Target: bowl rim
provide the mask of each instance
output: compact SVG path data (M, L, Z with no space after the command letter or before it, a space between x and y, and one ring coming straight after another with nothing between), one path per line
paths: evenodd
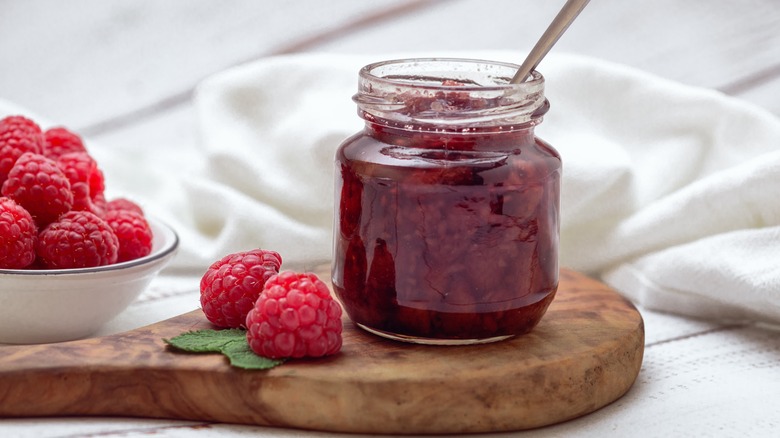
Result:
M155 251L145 256L135 259L103 266L84 268L60 269L0 269L0 275L34 276L55 275L75 275L106 272L121 270L150 263L164 258L174 252L179 247L180 239L176 232L171 226L152 216L146 215L146 219L153 228L156 227L163 230L163 233L168 234L170 238L163 241L163 245Z

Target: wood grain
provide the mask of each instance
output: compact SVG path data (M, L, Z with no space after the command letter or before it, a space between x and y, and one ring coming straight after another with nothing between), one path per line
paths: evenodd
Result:
M77 415L100 415L182 419L275 426L345 432L380 433L458 433L517 430L557 423L589 413L621 397L632 385L642 364L644 336L643 318L631 304L603 284L575 272L563 270L558 295L540 325L528 335L493 344L474 346L446 347L411 345L385 340L366 333L345 320L344 347L338 355L316 360L295 360L268 371L246 371L230 367L222 356L172 353L162 341L185 331L211 327L199 310L123 334L58 344L23 346L0 346L0 416L15 417Z

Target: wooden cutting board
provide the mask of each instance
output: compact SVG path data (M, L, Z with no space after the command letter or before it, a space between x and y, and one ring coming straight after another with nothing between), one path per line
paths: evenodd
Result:
M230 367L223 356L173 353L162 342L185 331L211 327L200 310L122 334L57 344L0 347L0 417L87 415L133 416L250 424L345 432L414 434L506 431L532 428L560 422L593 412L624 395L636 379L642 362L644 342L643 319L634 307L607 286L574 271L562 270L558 294L539 326L530 334L493 344L451 347L411 345L385 340L364 332L345 319L343 349L338 355L318 360L293 360L268 371L248 371Z

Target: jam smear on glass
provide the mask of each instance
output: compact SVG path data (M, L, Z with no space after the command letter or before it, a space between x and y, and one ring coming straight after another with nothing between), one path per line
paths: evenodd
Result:
M366 129L346 140L337 151L333 279L334 290L351 319L362 327L377 334L410 342L454 344L492 341L528 332L540 321L553 298L558 284L558 227L561 162L557 151L534 135L533 128L547 109L547 100L536 98L531 104L506 98L507 91L484 93L481 85L459 78L382 76L371 84L375 67L367 66L368 90L361 94L379 93L383 100L356 97Z

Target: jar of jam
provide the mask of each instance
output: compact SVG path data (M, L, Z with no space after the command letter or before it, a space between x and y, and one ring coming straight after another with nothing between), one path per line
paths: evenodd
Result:
M544 96L544 79L537 71L522 84L509 84L518 65L469 59L407 59L373 63L359 70L359 91L354 98L366 127L341 145L336 154L336 194L332 280L335 292L352 321L372 333L403 341L433 344L464 344L496 341L530 331L541 319L556 292L558 281L559 206L561 165L560 154L533 134L550 105Z

